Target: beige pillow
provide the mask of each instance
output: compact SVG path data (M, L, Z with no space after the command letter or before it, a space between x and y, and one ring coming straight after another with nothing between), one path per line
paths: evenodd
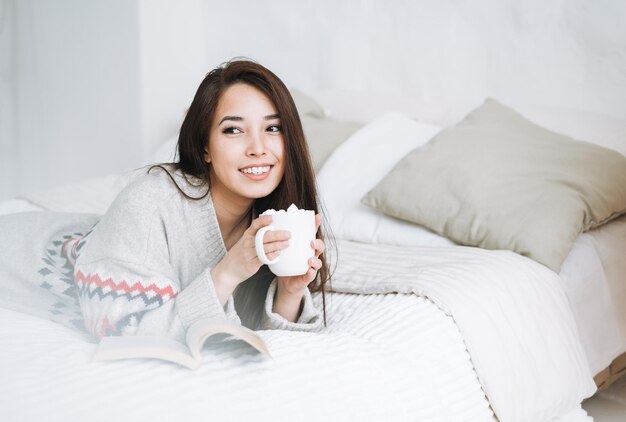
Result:
M422 225L461 244L491 249L509 249L542 263L558 272L579 233L598 226L626 212L626 158L618 152L549 131L530 122L514 111L494 100L488 100L458 124L442 131L426 145L408 153L378 185L363 198L362 202L392 216Z

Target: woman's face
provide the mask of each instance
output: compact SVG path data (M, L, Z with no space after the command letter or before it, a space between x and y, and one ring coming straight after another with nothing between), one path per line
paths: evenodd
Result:
M252 86L242 83L238 83L228 88L219 100L210 128L210 141L205 151L205 160L210 163L210 173L212 196L218 195L222 198L247 206L255 199L266 196L276 189L284 174L284 142L280 119L273 103L263 92Z

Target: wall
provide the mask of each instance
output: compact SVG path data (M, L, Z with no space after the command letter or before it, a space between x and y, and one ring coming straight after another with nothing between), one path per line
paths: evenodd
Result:
M211 1L206 10L208 36L215 41L211 56L213 61L239 54L250 54L275 68L295 85L315 90L342 89L408 95L427 101L448 104L477 101L487 94L515 102L531 102L585 109L626 117L626 3L619 0L602 0L591 2L583 0L493 0L391 1L323 0L305 3L282 0L263 3L237 0L220 7L221 2Z
M163 0L55 0L0 0L3 9L14 10L2 15L0 36L1 78L0 128L1 140L0 198L135 166L166 139L174 137L199 82L209 69L234 56L248 56L270 67L290 85L312 93L340 91L380 93L392 98L407 98L445 108L463 110L490 95L511 104L534 103L582 109L626 118L626 3L620 0L478 0L471 2L463 0L320 0L313 2L234 0L182 0L175 2Z
M207 53L212 47L205 35L205 26L212 22L204 15L203 0L187 0L175 2L164 0L139 0L140 87L140 100L142 141L144 153L149 153L155 149L166 139L176 134L199 83L207 72L214 64L207 63Z
M7 198L16 194L15 185L11 182L14 172L14 158L16 153L15 137L15 99L14 92L15 80L14 57L13 16L14 10L13 3L5 0L0 0L0 198Z
M161 0L156 4L145 0L142 4L142 18L152 29L143 31L142 48L151 50L158 44L162 57L143 58L142 63L159 63L165 67L156 73L145 68L142 74L144 103L144 133L152 132L148 144L168 136L179 127L181 116L204 72L216 65L235 56L246 56L266 64L290 85L311 93L344 92L355 95L361 92L376 92L389 98L415 100L458 117L489 95L511 104L538 104L586 110L626 118L626 3L619 0L586 1L582 0L482 0L470 2L462 0L419 1L349 0L320 0L313 2L232 0L228 2L187 0L174 4ZM349 106L358 108L360 104L352 101ZM168 39L157 28L167 31Z
M3 192L23 193L62 183L115 171L134 165L140 157L139 93L136 88L139 78L139 68L137 34L137 5L123 0L104 1L90 0L66 0L51 2L40 0L21 0L12 2L13 48L12 81L14 96L14 120L13 141L7 151L13 166L10 187L4 187Z

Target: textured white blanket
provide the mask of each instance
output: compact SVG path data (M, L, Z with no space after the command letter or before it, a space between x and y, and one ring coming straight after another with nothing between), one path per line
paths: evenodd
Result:
M146 359L99 363L90 362L95 347L76 332L46 320L0 308L0 421L206 421L291 421L413 421L434 422L455 421L496 422L481 388L460 334L452 319L425 298L412 295L372 295L332 294L329 299L329 326L317 334L281 331L260 331L275 358L271 362L237 342L214 344L205 348L203 366L194 372L167 362Z
M253 356L235 342L206 349L203 368L197 374L162 361L134 360L111 363L89 363L95 347L81 334L46 320L0 308L0 420L198 420L209 416L224 420L292 420L346 420L495 421L472 366L476 367L485 391L501 420L547 420L549 415L560 415L563 422L588 420L577 403L592 390L589 374L584 367L568 309L552 273L514 254L455 248L449 250L403 249L339 242L341 261L335 276L334 289L367 292L407 291L432 298L452 319L430 301L414 295L372 295L334 294L330 297L329 326L320 333L262 332L275 358L270 364ZM465 349L464 340L472 355L472 361Z
M463 336L482 385L497 416L503 422L547 421L577 406L583 399L592 395L596 388L589 370L570 308L557 275L540 264L508 251L488 251L476 248L461 247L439 248L405 248L338 241L339 264L334 275L333 290L356 293L383 293L390 292L413 293L430 298L447 314L453 317Z

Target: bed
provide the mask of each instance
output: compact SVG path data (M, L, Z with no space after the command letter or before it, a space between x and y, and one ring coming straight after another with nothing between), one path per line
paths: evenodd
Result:
M274 358L265 359L234 339L209 344L203 351L203 365L195 372L164 361L141 359L97 363L90 361L97 345L82 331L62 322L67 309L51 313L28 313L5 298L0 300L0 420L15 420L257 420L538 421L590 421L580 403L623 373L626 348L626 262L622 257L626 244L626 216L616 216L598 227L584 231L573 239L558 272L528 256L502 248L465 246L420 225L391 216L362 202L411 150L422 148L454 122L416 114L414 109L385 114L383 109L359 121L317 102L301 93L295 93L318 176L318 183L335 240L327 252L336 265L328 302L328 325L316 333L260 331ZM49 211L103 213L114 196L139 173L141 169L57 187L0 203L0 214ZM596 122L606 132L596 140L590 126L576 129L561 110L530 108L524 114L552 130L593 141L617 151L624 147L620 122L608 129L604 121ZM145 162L158 162L172 159L172 139ZM375 156L377 165L362 167Z

